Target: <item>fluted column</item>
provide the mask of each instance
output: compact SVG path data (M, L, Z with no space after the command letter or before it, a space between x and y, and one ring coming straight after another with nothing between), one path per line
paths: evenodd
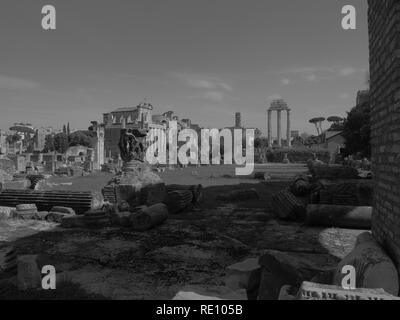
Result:
M287 146L290 147L291 147L291 124L290 111L292 110L288 109L287 112Z
M272 126L271 122L272 114L272 110L268 110L268 129L267 127L268 131L268 147L272 147Z
M277 110L277 129L278 143L278 147L281 147L282 145L282 136L281 119L281 110Z

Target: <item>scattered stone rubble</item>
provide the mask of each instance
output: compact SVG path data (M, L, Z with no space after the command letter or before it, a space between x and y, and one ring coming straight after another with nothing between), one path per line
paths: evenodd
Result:
M73 217L76 215L74 209L66 207L54 206L51 210L46 216L45 218L46 220L51 222L60 223L62 222L64 218Z
M393 262L383 250L373 237L371 233L367 232L358 236L354 250L341 261L337 267L333 277L333 285L341 286L343 275L341 271L344 266L349 265L354 266L356 273L356 287L359 288L382 289L389 294L398 296L399 290L399 281L396 268Z
M25 220L36 219L38 212L37 208L35 204L19 204L21 205L17 205L16 208L12 217L15 218Z
M318 254L310 258L310 254L285 252L274 250L267 250L258 258L251 258L227 267L225 281L226 288L233 291L246 290L247 299L253 300L292 299L304 300L317 299L321 300L330 299L346 300L363 299L395 299L399 291L399 283L396 269L392 261L368 233L360 235L353 251L342 260L334 270L328 255ZM171 214L181 214L202 199L203 190L201 185L192 186L166 185L145 163L135 160L125 161L122 171L117 173L103 190L104 202L102 207L92 208L92 200L88 208L84 194L56 192L44 192L8 190L0 191L0 205L11 205L0 211L2 218L31 219L39 219L57 223L63 228L101 228L116 226L142 232L161 225ZM366 180L357 179L359 174L350 167L315 163L310 165L310 175L301 175L295 178L290 187L272 196L272 203L279 219L299 221L312 225L332 227L369 229L371 224L371 207L365 204L370 200L371 184ZM0 252L0 274L17 274L18 287L23 290L37 288L40 282L40 275L36 256L17 256L14 248L2 248ZM356 284L357 288L369 288L346 291L339 287L343 276L341 270L344 265L354 265L357 275ZM232 202L261 198L255 189L237 190L218 197L218 199ZM175 299L200 298L207 296L190 291L180 291ZM27 178L34 187L44 176L37 175L26 177L21 177L21 181ZM259 174L256 179L265 179L265 175ZM47 211L41 211L45 202ZM67 205L61 207L61 200Z
M298 254L273 250L266 250L260 258L250 258L226 268L226 285L233 290L240 289L246 289L248 300L398 300L399 284L397 271L392 261L380 247L369 232L359 234L354 250L340 261L336 268L332 270L332 263L327 263L327 256L322 255ZM342 268L347 265L354 266L356 270L356 290L343 289L342 284Z
M19 289L22 290L35 289L40 288L41 284L41 273L38 266L37 259L37 255L25 255L23 256L19 256L17 260L18 271L17 272L17 284Z
M372 181L358 178L357 170L351 167L336 165L325 165L313 162L309 165L310 175L300 175L294 179L289 189L284 190L273 196L273 206L278 217L285 220L302 221L314 226L318 226L367 229L371 229L372 210L371 203L373 188Z
M226 272L227 276L226 284L233 288L245 288L249 299L274 300L396 300L399 293L399 280L395 265L369 232L359 234L354 250L349 254L337 265L336 269L332 269L332 263L326 263L327 255L322 255L317 259L318 255L296 254L272 250L267 250L258 260L250 259L228 267ZM368 206L372 193L372 184L370 180L357 179L358 175L351 167L324 165L316 163L310 166L310 175L301 175L295 178L290 188L275 194L272 198L272 203L278 217L285 220L303 221L309 225L328 227L335 227L366 230L371 228L372 207ZM344 290L341 286L343 277L342 268L347 265L354 266L356 275L356 290Z

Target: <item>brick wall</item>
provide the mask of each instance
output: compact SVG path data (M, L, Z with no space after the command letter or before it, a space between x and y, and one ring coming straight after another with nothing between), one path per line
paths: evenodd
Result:
M383 245L395 261L400 271L400 0L369 0L370 75L371 83L371 105L372 115L371 119L372 127L372 157L375 185L373 223L373 234Z

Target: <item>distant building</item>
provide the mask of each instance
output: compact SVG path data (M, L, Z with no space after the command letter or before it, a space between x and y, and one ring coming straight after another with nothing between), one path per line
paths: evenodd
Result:
M239 112L235 114L235 127L238 128L242 128L241 115L241 113Z
M356 105L361 105L365 103L369 102L370 95L369 90L361 90L357 92Z
M111 112L103 114L104 136L104 151L107 157L118 157L119 153L118 145L120 137L120 132L122 128L131 129L148 130L154 128L162 129L164 126L157 124L153 124L152 114L153 106L145 101L135 107L124 107L118 108Z
M173 111L169 111L162 114L153 115L154 106L149 103L143 102L135 107L124 107L116 109L112 112L103 114L103 121L102 125L104 126L104 150L106 157L113 158L118 157L119 153L118 145L120 137L120 132L122 128L131 129L138 129L143 131L156 130L161 130L167 135L173 121L177 123L178 132L184 129L192 129L198 132L201 130L200 126L192 123L191 119L184 119L180 120L178 116ZM166 146L166 141L161 143Z
M142 127L143 129L147 125L152 122L152 113L153 107L150 103L144 102L135 107L123 107L116 109L112 112L103 114L103 123L109 127L115 125L122 125L124 122L128 128L132 126L136 128Z
M333 158L338 154L342 154L345 147L345 139L342 134L342 131L327 131L323 134L325 135L324 140L325 141L323 145L324 148L328 149L331 156Z
M236 126L224 128L231 130L233 134L233 130L236 129L242 129L242 133L243 137L246 137L246 129L250 129L249 130L253 129L255 134L255 138L257 138L261 137L262 133L258 128L246 128L242 126L242 122L241 113L236 113L235 116L235 125Z

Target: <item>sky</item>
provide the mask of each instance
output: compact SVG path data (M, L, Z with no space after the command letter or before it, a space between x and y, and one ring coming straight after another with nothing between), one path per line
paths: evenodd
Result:
M314 117L344 116L354 106L357 91L367 87L368 48L367 0L145 0L0 0L0 128L7 129L15 122L28 122L38 126L51 126L59 128L69 121L72 128L86 129L93 120L101 121L102 114L123 106L136 106L145 99L154 105L154 115L172 110L181 118L188 118L204 127L217 128L234 125L234 112L241 112L244 126L258 128L267 135L267 110L272 99L282 97L292 109L292 130L314 133L315 128L307 121ZM41 28L42 7L48 4L56 6L57 30L46 31ZM357 30L342 30L342 6L352 4L357 9Z

